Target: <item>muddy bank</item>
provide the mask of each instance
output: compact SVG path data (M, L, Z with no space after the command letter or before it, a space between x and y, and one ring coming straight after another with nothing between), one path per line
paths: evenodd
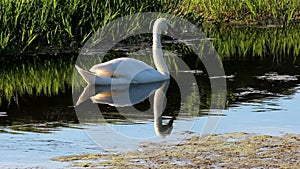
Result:
M298 168L300 165L300 135L289 134L281 136L277 136L261 135L245 133L226 133L228 134L217 135L213 135L206 137L195 136L187 139L177 145L151 143L141 145L139 149L135 151L118 154L86 154L70 156L58 157L52 159L56 161L67 162L69 167L103 168L179 168L194 168L198 167L211 168L219 167L240 168L261 168Z

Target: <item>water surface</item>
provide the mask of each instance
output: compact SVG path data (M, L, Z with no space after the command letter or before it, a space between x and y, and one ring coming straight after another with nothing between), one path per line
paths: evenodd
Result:
M104 131L99 138L105 138L103 143L118 151L118 143L109 130L103 130L108 128L132 138L136 138L134 142L127 141L122 150L134 149L140 143L148 140L143 138L152 138L157 141L167 141L164 139L156 137L154 126L153 114L150 110L153 99L153 95L133 106L138 110L147 112L138 114L129 111L125 115L119 112L115 106L106 104L96 104L102 113L102 118L94 117L92 125L89 120L91 111L86 111L86 123L79 124L78 115L74 110L72 98L72 77L76 56L67 56L33 57L29 59L1 60L1 71L0 76L2 80L0 88L0 165L8 168L13 167L20 167L53 166L62 167L67 164L52 162L50 158L63 155L104 152L103 147L97 145L87 132L92 131ZM171 80L167 90L167 103L163 115L163 121L165 125L172 122L173 129L167 138L180 138L188 133L201 134L208 118L216 118L218 123L215 133L223 133L237 131L277 135L288 133L299 133L300 129L299 116L300 82L300 60L297 56L298 46L293 47L287 42L288 52L285 52L285 59L271 55L262 58L259 50L251 49L257 53L249 55L249 51L245 51L246 57L241 57L240 49L234 50L230 47L223 46L218 50L233 51L229 53L223 52L223 65L226 73L227 89L225 110L210 110L211 98L209 79L203 66L199 62L191 61L192 56L182 56L192 70L176 70L182 76L190 74L196 77L198 89L195 84L190 86L191 95L185 96L187 99L183 104L178 86L175 81ZM259 39L264 39L272 34L279 34L275 28L264 33L260 31L253 34L251 28L244 32L254 35L253 41L258 44L272 43L270 41L258 43L256 36L263 36ZM233 39L235 36L223 36L216 41L216 46L221 45L224 41L228 44L233 44L226 41L238 41ZM82 83L76 89L80 93L86 85ZM92 100L88 99L81 104L92 104ZM199 91L200 103L196 98L195 94ZM116 56L131 56L125 52ZM186 116L178 116L179 111L184 112ZM269 52L278 53L275 49L271 48ZM239 30L235 30L231 34L239 34ZM198 112L190 111L199 108ZM132 55L140 53L135 51ZM127 108L122 108L125 112ZM224 57L228 55L233 57Z

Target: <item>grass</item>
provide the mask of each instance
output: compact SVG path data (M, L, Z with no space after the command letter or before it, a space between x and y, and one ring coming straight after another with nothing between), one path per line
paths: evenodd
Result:
M201 13L206 22L214 22L220 24L224 23L247 24L287 24L291 23L298 22L300 18L300 5L299 7L300 2L297 0L234 0L205 0L201 1L197 0L193 0L189 1L185 1L184 10L195 13Z
M123 16L140 12L147 12L147 11L168 13L183 17L200 26L202 26L208 23L218 25L225 23L248 24L277 24L286 25L300 21L300 7L298 0L260 0L256 1L248 0L243 0L239 1L233 0L205 0L201 1L197 0L173 1L169 0L151 1L147 0L143 1L139 0L135 1L123 0L105 0L101 1L93 0L89 1L77 0L21 0L17 1L13 0L0 0L0 53L4 55L11 54L20 54L30 51L46 51L46 53L60 53L67 50L73 52L77 52L78 47L82 46L89 36L98 30L102 26L114 19Z
M250 57L251 58L258 58L262 59L268 57L272 62L279 63L285 58L295 58L300 55L300 37L299 26L293 26L286 28L271 27L273 28L259 27L261 28L253 27L238 27L234 28L222 27L217 31L214 29L206 29L205 32L210 38L215 38L212 43L218 52L219 56L226 59L231 58L231 59L244 58Z
M167 12L172 10L174 6L170 6L171 2L167 0L155 1L154 3L151 1L143 1L139 0L135 1L123 0L107 0L101 1L93 0L89 1L77 0L24 0L17 1L11 0L1 0L0 13L0 48L2 53L19 53L28 50L37 50L45 46L50 49L57 48L64 48L77 50L78 46L81 46L90 35L98 30L102 26L114 18L139 12L146 11L156 11ZM172 5L177 3L172 1Z

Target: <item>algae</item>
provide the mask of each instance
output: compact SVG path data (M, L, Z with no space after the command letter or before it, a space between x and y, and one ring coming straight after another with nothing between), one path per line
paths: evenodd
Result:
M135 151L116 154L86 154L70 156L57 157L52 160L68 162L70 163L70 167L75 166L81 166L93 168L97 167L106 168L190 168L298 168L300 165L300 135L287 134L280 136L261 135L245 133L239 132L241 133L231 133L207 136L207 137L196 136L186 139L182 143L175 145L163 143L149 143L141 145L139 149Z

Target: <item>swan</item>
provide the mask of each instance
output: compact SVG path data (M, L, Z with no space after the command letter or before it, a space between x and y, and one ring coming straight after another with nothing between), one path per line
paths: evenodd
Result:
M167 66L163 58L163 54L161 40L161 34L164 33L168 33L168 32L172 34L170 25L165 18L159 18L154 22L153 29L153 47L152 45L153 58L156 69L145 63L139 60L131 58L119 58L103 63L95 65L88 71L84 70L75 64L77 70L84 80L89 84L101 85L122 84L131 84L148 83L162 81L169 79L170 74Z

